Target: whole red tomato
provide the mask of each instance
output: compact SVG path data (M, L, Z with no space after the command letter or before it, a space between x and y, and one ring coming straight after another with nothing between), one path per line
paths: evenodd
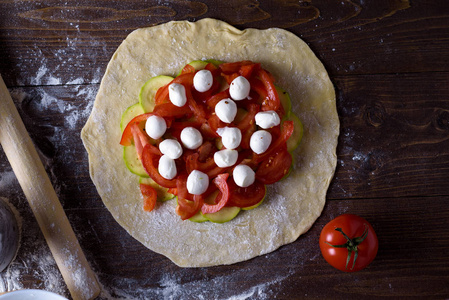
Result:
M378 248L378 241L376 233L370 223L364 219L356 215L350 214L345 214L337 217L324 226L321 232L319 242L321 251L323 256L329 264L338 269L347 272L355 272L363 269L371 263L377 254Z

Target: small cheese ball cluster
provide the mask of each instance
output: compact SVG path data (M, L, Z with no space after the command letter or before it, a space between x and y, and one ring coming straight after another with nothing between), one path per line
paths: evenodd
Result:
M159 161L158 170L161 176L169 180L175 178L177 173L175 160L181 157L184 148L192 150L198 149L203 143L203 138L200 131L193 127L186 127L181 132L180 136L181 144L175 139L167 139L158 144L162 155ZM214 111L216 115L223 123L228 124L232 123L236 117L238 108L236 102L247 99L251 89L250 83L244 76L238 76L230 83L229 92L230 98L223 99L216 104ZM234 166L238 159L238 148L242 140L242 133L239 128L230 126L218 128L216 133L220 136L224 149L215 152L213 158L216 165L221 168ZM274 111L262 111L255 114L255 124L261 128L253 133L250 139L250 149L257 154L262 154L268 149L272 141L272 137L268 129L280 124L280 116ZM194 195L200 195L207 190L209 183L208 175L198 170L192 170L187 179L187 191ZM255 182L255 173L248 165L240 164L235 167L232 174L233 179L238 187L247 187ZM163 118L153 115L148 118L145 126L146 132L152 139L159 139L164 135L168 126ZM212 88L214 78L209 70L200 70L194 75L193 84L196 91L205 92ZM181 107L187 104L186 88L182 84L171 83L168 88L169 92L169 99L175 106Z

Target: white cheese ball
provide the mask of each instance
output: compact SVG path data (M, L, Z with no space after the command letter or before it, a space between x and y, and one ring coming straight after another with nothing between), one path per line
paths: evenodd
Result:
M221 150L214 153L214 160L217 166L221 168L224 168L232 166L237 162L238 156L238 151L229 149L223 149L225 150Z
M203 142L203 138L200 132L200 131L195 128L191 127L186 127L181 131L181 135L180 136L182 144L188 149L194 150L201 146Z
M236 149L240 145L242 138L241 130L236 127L225 127L223 128L218 128L217 133L217 134L221 136L223 146L228 149Z
M215 112L218 117L222 122L227 123L231 123L234 119L236 117L237 111L237 107L236 103L232 100L228 98L222 100L216 104L215 108Z
M159 146L159 150L160 150L162 154L166 155L172 159L176 159L182 156L183 150L181 145L177 140L173 139L166 139L160 143Z
M158 169L160 175L166 179L170 180L176 177L177 173L177 169L176 167L175 160L171 158L166 155L162 155L159 160Z
M167 126L164 118L155 115L151 115L147 120L145 126L145 130L148 135L149 136L154 139L158 139L162 137L165 133L167 129Z
M173 83L168 86L169 93L169 99L175 106L180 107L184 106L186 104L187 100L186 92L185 88L182 84L177 83Z
M247 187L254 183L255 179L255 173L249 166L245 165L239 165L234 168L233 173L233 178L235 183L240 187Z
M271 110L269 111L258 112L255 116L255 119L256 125L264 129L268 129L278 125L280 124L280 117L275 111Z
M246 99L249 95L250 91L250 84L248 80L244 77L243 76L239 76L232 81L229 88L229 92L232 99L237 101L240 100Z
M272 137L270 133L268 131L264 130L259 130L255 132L251 135L250 142L250 147L255 153L260 154L264 153L268 148L270 145L272 141Z
M207 189L209 185L209 179L208 175L202 172L197 170L193 170L189 175L187 179L187 189L190 194L196 195L200 195L204 193Z
M199 92L205 92L209 90L212 86L213 82L213 78L212 73L208 70L199 70L195 75L193 81L194 88Z

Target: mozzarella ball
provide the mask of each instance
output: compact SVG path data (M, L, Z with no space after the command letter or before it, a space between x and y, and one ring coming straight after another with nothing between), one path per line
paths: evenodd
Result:
M221 137L223 146L228 149L233 149L237 148L240 145L242 138L241 130L235 127L225 127L223 128L218 128L217 132Z
M154 139L158 139L162 137L165 133L167 129L167 126L164 118L155 115L151 115L147 120L145 126L145 130L148 135L149 136Z
M222 122L227 123L231 123L234 119L236 117L237 111L237 107L236 103L232 100L228 98L222 100L216 104L215 108L215 112L218 117Z
M251 135L250 142L250 147L255 153L260 154L264 153L268 148L272 142L272 138L271 134L267 131L263 130L259 130L255 132Z
M229 88L229 92L232 99L237 101L240 100L246 99L249 95L250 91L250 84L248 80L244 77L243 76L239 76L232 81Z
M199 92L205 92L209 90L212 86L213 82L213 78L212 73L208 70L199 70L195 75L193 81L194 88Z
M200 132L200 131L195 128L191 127L186 127L181 131L181 135L180 136L182 144L188 149L189 149L193 150L198 148L203 142L203 138Z
M159 160L158 169L160 175L166 179L170 180L176 177L177 173L177 169L176 167L175 160L171 158L166 155L162 155Z
M280 118L278 114L276 112L271 110L272 111L267 111L259 112L255 115L255 119L256 125L257 125L264 129L268 129L272 127L276 126L280 124Z
M187 189L190 194L197 195L203 194L207 189L209 185L209 179L208 175L202 172L197 170L193 170L189 175L187 179Z
M169 91L169 98L170 100L175 106L180 107L184 106L186 104L187 100L186 92L185 88L182 84L176 83L173 83L168 86Z
M217 166L221 168L224 168L229 167L233 165L237 162L238 156L238 151L229 149L223 149L225 150L221 150L214 153L214 160Z
M233 178L235 183L240 187L247 187L254 183L255 179L255 173L249 166L245 165L239 165L234 168L233 173Z
M160 143L159 146L159 150L160 150L162 154L166 155L172 159L176 159L180 157L182 155L183 151L181 144L176 140L174 139L166 139Z

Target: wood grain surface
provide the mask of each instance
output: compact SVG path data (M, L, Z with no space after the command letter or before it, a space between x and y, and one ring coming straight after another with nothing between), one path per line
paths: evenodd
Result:
M449 183L449 4L446 0L432 1L391 0L293 1L287 0L265 1L247 0L211 1L56 1L0 1L0 71L43 162L81 245L104 290L100 299L349 299L357 298L368 299L449 299ZM179 268L164 257L150 251L132 238L115 222L101 201L89 177L87 155L81 142L80 131L88 117L106 65L119 44L134 29L174 20L197 20L206 17L221 19L239 28L284 28L302 38L314 51L326 67L337 91L337 106L341 123L337 170L328 192L328 200L322 215L304 236L270 254L234 265L194 269ZM18 256L9 271L0 272L0 292L23 288L46 289L70 297L29 207L4 153L0 150L0 196L7 197L21 214L23 226L22 244ZM321 256L317 240L321 229L328 221L343 213L356 213L371 222L379 237L379 252L373 263L365 270L355 273L343 273L332 268Z

